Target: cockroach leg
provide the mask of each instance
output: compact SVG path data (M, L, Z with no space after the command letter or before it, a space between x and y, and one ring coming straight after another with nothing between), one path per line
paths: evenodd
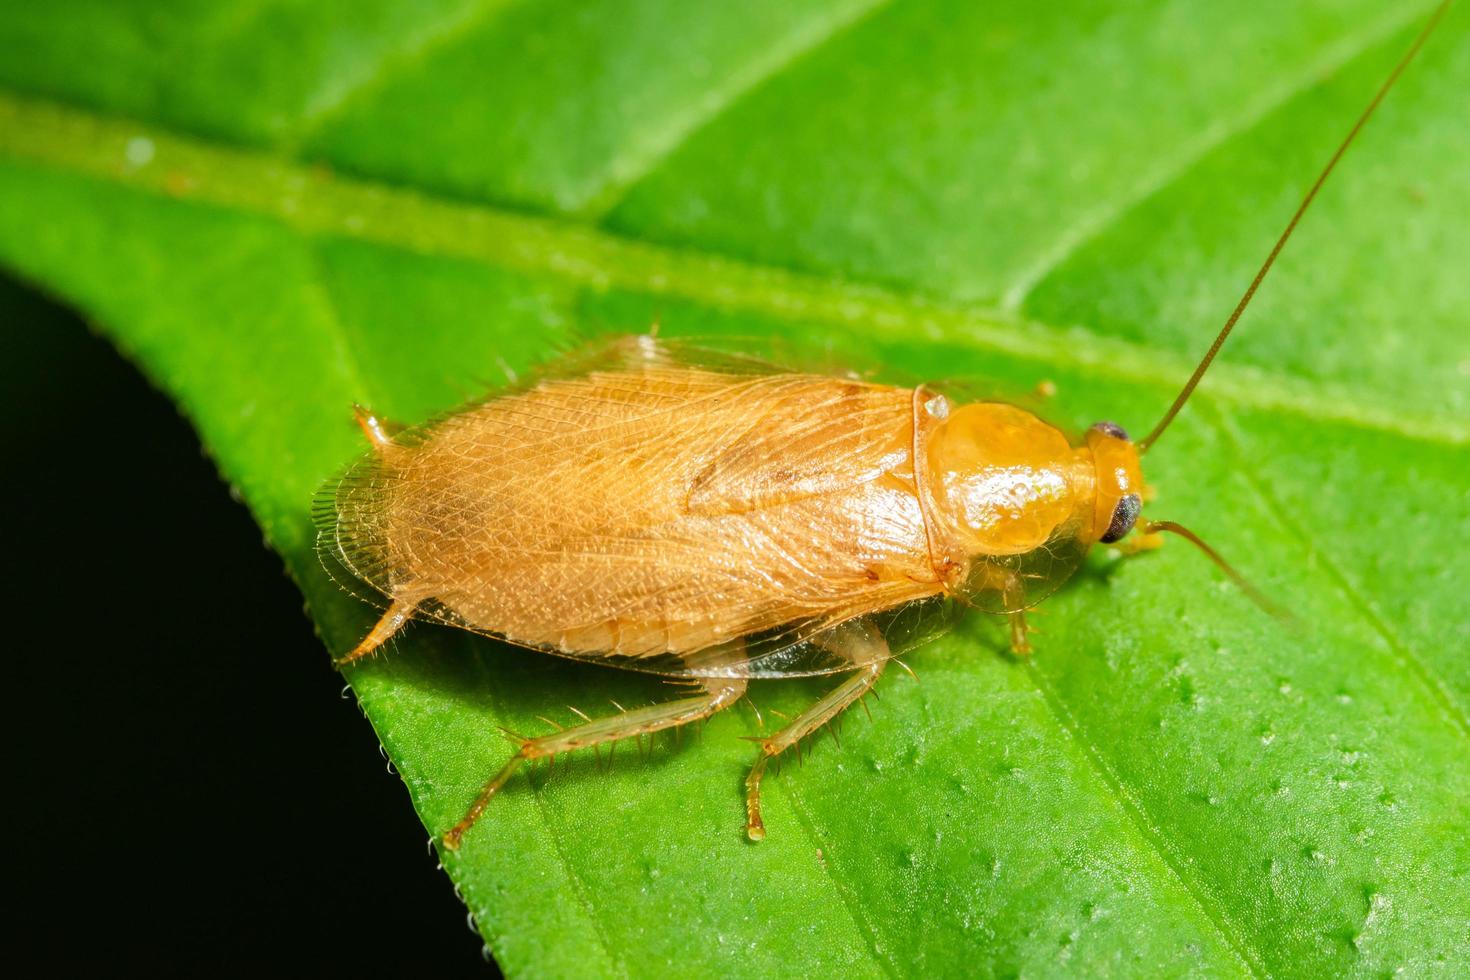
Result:
M759 740L760 754L746 779L747 835L754 842L765 838L765 829L761 812L760 785L769 761L789 749L798 746L801 739L817 731L869 691L882 673L885 665L881 660L862 667L774 735ZM798 759L801 750L797 747Z
M334 661L337 666L344 666L373 653L405 624L419 603L418 599L403 598L393 600L388 609L365 637L350 652Z
M474 824L494 796L526 761L612 742L681 726L706 718L734 704L745 693L746 681L742 678L708 678L701 681L704 694L628 711L618 715L594 720L561 732L522 740L518 751L484 787L463 818L442 836L444 843L451 850L458 849L462 837Z
M1009 610L1010 644L1013 653L1022 656L1029 655L1032 651L1028 636L1029 629L1027 625L1024 606L1025 598L1025 584L1021 576L1013 573L1007 573L1001 591L1005 608Z
M1139 530L1113 545L1125 557L1157 549L1163 545L1163 536L1159 531L1149 532Z
M1012 652L1019 656L1028 656L1032 651L1028 636L1029 629L1024 611L1018 610L1009 614L1010 628L1010 643Z
M753 739L759 743L760 753L746 780L747 836L751 841L760 841L765 837L760 798L760 785L768 763L793 746L800 761L801 755L800 741L834 720L840 713L870 692L883 671L889 657L888 644L875 627L865 621L857 620L839 626L812 640L853 663L858 670L770 737Z

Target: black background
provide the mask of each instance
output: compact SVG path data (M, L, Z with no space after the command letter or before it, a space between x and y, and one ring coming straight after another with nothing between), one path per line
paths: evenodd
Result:
M8 420L0 514L5 574L6 864L11 958L35 959L53 974L93 967L116 973L338 973L358 975L490 975L448 878L438 870L400 780L386 771L372 731L353 703L339 698L342 683L302 611L302 600L243 506L234 501L175 408L74 315L9 280L0 279L0 398Z

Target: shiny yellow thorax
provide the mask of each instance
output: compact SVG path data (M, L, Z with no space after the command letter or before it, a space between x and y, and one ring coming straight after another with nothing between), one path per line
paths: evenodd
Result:
M1022 555L1068 534L1092 544L1105 534L1121 499L1142 493L1143 484L1135 445L1098 428L1089 430L1081 446L1072 446L1061 431L1021 409L1002 403L977 403L957 409L938 425L927 442L925 463L929 497L946 537L965 555Z

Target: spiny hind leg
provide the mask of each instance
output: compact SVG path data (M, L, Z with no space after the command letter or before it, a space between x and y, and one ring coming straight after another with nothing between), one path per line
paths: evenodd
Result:
M1163 535L1157 531L1149 531L1144 527L1140 527L1128 536L1112 545L1126 558L1147 551L1155 550L1163 546Z
M1029 655L1032 651L1028 635L1034 631L1028 624L1026 616L1026 576L1012 569L998 565L987 565L978 570L980 575L976 583L981 590L999 594L1001 610L1008 620L1010 646L1013 653L1019 656Z
M1010 626L1010 644L1012 652L1019 656L1028 656L1032 651L1028 635L1031 630L1026 621L1026 614L1024 610L1019 610L1010 613L1008 617Z
M768 762L807 736L815 732L868 693L881 675L890 656L888 645L876 627L862 619L840 625L812 642L820 642L831 652L851 662L857 669L832 690L774 734L759 740L760 753L746 780L747 834L752 841L764 840L765 832L761 809L760 787Z
M1004 606L1009 609L1010 643L1012 652L1019 656L1027 656L1033 651L1028 637L1031 630L1027 623L1025 609L1024 582L1020 575L1008 571L1002 590Z
M636 709L536 738L521 738L518 751L484 787L463 818L442 837L449 849L457 849L464 834L472 827L491 800L522 765L528 761L678 727L707 718L735 703L745 692L746 680L742 678L700 678L701 695Z

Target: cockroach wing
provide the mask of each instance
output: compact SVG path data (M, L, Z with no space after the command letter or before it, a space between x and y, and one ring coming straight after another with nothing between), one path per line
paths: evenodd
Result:
M817 375L757 372L736 359L717 368L692 367L662 345L635 340L581 375L559 378L550 372L528 390L486 399L406 432L363 458L318 497L319 543L328 569L337 566L385 595L416 603L419 615L559 655L661 673L772 675L831 672L853 666L833 650L831 631L850 621L885 614L941 591L924 544L923 520L908 471L912 432L912 391Z
M690 484L686 505L690 513L712 515L770 506L838 490L872 480L907 464L913 442L908 431L894 423L906 410L907 393L884 386L805 376L767 379L759 413L752 413L747 429L719 447L710 462L696 474Z

